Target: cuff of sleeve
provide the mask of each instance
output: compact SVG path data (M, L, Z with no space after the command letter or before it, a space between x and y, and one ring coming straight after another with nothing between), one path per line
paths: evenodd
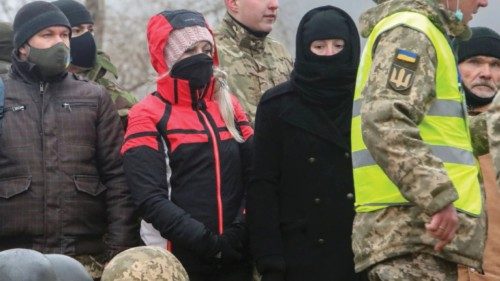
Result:
M267 256L260 258L256 260L256 267L258 271L260 274L264 274L272 272L281 273L285 272L285 261L283 256L277 255L273 255L271 256Z
M454 187L448 188L437 194L424 210L426 214L430 215L431 216L437 212L441 210L448 205L452 203L458 199L458 194Z

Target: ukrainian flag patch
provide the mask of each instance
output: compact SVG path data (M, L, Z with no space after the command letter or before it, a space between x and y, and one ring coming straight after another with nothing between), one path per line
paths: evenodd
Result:
M407 50L398 49L397 51L396 58L398 60L409 63L413 63L417 62L418 55L417 54Z

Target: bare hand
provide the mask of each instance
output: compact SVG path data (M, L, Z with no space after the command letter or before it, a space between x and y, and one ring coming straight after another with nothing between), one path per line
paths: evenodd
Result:
M430 223L425 224L428 233L435 238L441 240L435 245L434 249L439 252L449 243L454 239L457 230L459 226L458 216L455 208L451 203L449 205L432 215Z

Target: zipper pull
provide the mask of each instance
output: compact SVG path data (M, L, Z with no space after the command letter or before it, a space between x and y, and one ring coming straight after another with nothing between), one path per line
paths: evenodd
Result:
M12 107L12 111L15 112L25 110L25 106L23 105L19 106L16 106Z
M45 83L44 82L40 82L39 87L40 85L40 94L44 94L45 88L44 90L45 86Z
M62 104L62 107L66 109L70 112L72 111L71 107L69 103L66 102Z

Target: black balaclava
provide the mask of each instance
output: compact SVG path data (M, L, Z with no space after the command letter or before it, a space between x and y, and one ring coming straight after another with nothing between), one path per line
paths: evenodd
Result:
M86 32L78 37L73 37L70 39L71 51L71 64L84 69L91 69L95 64L97 49L94 37L90 32ZM94 24L94 21L90 13L84 5L74 0L59 0L57 1L51 2L62 11L68 19L72 27L74 27L83 24Z
M349 131L357 68L359 63L360 43L358 32L354 22L347 13L340 9L332 6L322 6L314 9L305 14L299 25L296 38L296 58L292 75L292 83L305 101L323 108L335 124L345 132ZM324 39L343 39L345 43L343 50L332 56L318 56L310 51L310 46L313 41Z

